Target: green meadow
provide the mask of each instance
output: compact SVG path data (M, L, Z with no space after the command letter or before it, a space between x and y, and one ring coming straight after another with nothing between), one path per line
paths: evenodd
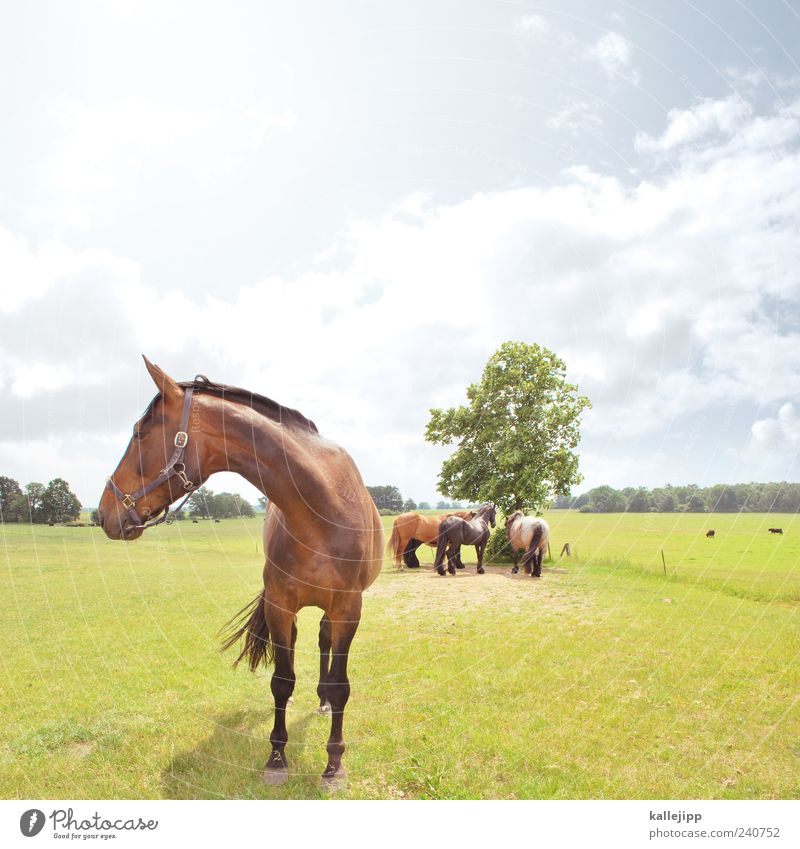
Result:
M467 569L452 578L387 566L368 593L350 664L352 694L345 719L347 798L798 798L800 792L800 521L792 515L589 514L550 512L553 557L538 582L497 565L476 576L473 550L464 550ZM259 590L262 560L261 519L159 526L131 545L108 540L100 529L13 525L0 528L0 757L2 798L318 798L330 720L316 715L317 610L301 611L296 659L298 683L288 717L291 781L281 788L264 787L259 774L268 752L272 704L267 673L230 669L231 657L219 654L217 630ZM572 557L558 558L564 542L571 544ZM784 528L782 537L767 533L771 525ZM420 549L421 559L429 565L432 551Z

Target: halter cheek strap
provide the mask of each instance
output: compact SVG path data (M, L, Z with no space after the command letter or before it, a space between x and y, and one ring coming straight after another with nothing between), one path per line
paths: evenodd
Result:
M195 484L187 477L184 456L189 439L187 429L193 393L199 381L209 382L203 375L198 375L192 385L186 389L179 429L174 438L175 449L170 459L155 479L131 494L124 493L115 483L112 478L108 478L107 485L120 501L137 529L145 529L164 522L171 523L176 515L183 507L195 488ZM167 507L161 517L144 524L135 508L136 501L177 475L180 479L187 494L173 513Z

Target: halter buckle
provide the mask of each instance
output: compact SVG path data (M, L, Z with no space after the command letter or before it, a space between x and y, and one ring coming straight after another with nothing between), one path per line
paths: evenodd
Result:
M175 436L174 445L179 448L183 448L187 445L189 437L187 433L183 431L178 431Z
M135 506L135 502L131 495L127 494L121 499L121 501L124 507L128 510L132 510Z

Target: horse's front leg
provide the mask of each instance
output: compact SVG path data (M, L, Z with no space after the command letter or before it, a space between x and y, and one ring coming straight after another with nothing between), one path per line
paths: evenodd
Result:
M482 564L484 554L486 546L486 543L475 545L477 557L477 570L476 570L478 574L484 574L485 570Z
M285 753L288 736L286 725L286 707L295 685L293 638L296 634L295 614L265 600L266 612L266 619L273 646L275 667L271 681L271 689L275 703L274 724L270 737L272 750L264 769L263 779L266 784L277 785L285 783L288 778L288 763Z
M519 571L519 550L513 547L512 551L513 565L512 570L512 574L517 574Z
M327 615L323 615L320 625L319 635L320 669L319 681L317 692L320 702L318 710L320 714L329 714L331 710L331 705L327 695L327 682L329 674L329 669L331 646L331 623Z
M324 785L331 789L337 789L343 785L346 780L346 773L342 765L342 758L345 748L343 737L343 718L345 707L349 699L350 689L347 668L349 650L360 620L362 600L360 594L355 598L348 599L334 612L329 613L331 625L332 660L326 687L326 691L331 707L331 731L327 746L328 762L322 777Z

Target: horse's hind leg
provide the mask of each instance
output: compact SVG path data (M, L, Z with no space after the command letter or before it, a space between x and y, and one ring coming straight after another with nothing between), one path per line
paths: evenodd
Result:
M403 555L404 564L409 568L420 568L420 562L416 553L422 542L412 537L406 544Z
M359 594L352 594L356 596L350 599L337 610L329 614L331 623L332 661L328 677L326 688L331 707L331 731L327 746L328 762L322 777L324 785L332 789L336 789L346 780L346 774L342 764L342 758L345 748L343 737L343 715L350 693L350 688L347 672L347 666L349 650L360 620L362 598Z
M450 543L447 550L448 567L447 571L452 575L456 575L456 565L460 558L460 546L455 545L454 543Z
M329 714L331 710L331 705L328 699L326 687L329 673L329 669L331 645L331 623L326 613L322 618L320 623L319 638L320 662L320 671L319 682L317 692L320 702L319 709L319 714Z
M285 783L288 778L288 763L285 753L288 736L286 725L286 707L295 685L293 638L292 630L295 625L295 614L282 609L275 604L266 602L266 619L273 642L275 667L271 681L271 689L275 704L274 724L270 737L272 751L265 766L263 777L266 784L276 785Z
M533 556L532 563L533 567L532 574L533 577L541 577L542 566L543 556L543 549L541 548L536 550Z

